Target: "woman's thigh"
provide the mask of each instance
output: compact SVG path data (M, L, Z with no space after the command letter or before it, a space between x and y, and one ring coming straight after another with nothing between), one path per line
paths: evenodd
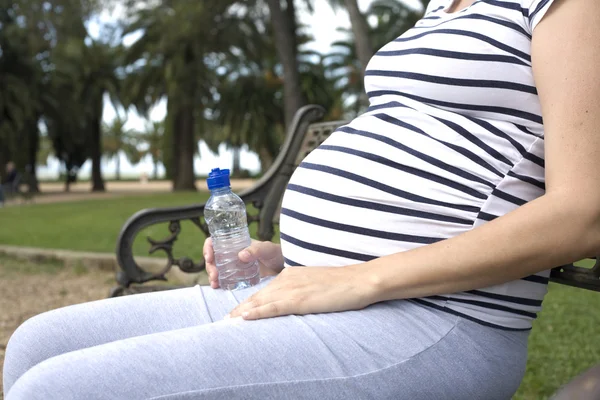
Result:
M368 399L429 398L456 399L494 393L487 387L498 378L497 372L507 368L512 371L498 384L517 383L523 358L514 355L524 353L521 342L498 335L461 328L464 320L405 301L378 304L361 311L305 316L291 316L258 321L228 320L125 339L53 357L33 367L18 380L8 395L7 400L31 399L145 399L152 398L175 399L278 399L283 398L306 399ZM496 394L486 398L509 398L496 389Z
M242 300L258 290L266 284L266 280L255 287L235 292L228 292L199 286L183 289L158 292L100 300L56 309L33 317L23 323L12 336L6 349L3 378L6 392L20 376L35 365L50 358L66 353L133 337L192 327L220 320Z

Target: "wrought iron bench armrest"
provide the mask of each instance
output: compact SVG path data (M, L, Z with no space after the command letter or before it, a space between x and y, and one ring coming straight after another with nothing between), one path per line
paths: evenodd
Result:
M552 269L550 277L550 280L557 283L600 292L600 257L597 257L595 265L591 268L578 267L573 265L564 266Z

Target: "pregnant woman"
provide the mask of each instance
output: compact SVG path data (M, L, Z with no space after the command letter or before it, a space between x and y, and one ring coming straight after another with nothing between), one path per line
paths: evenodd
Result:
M596 253L600 248L600 74L600 1L588 0L432 0L424 16L413 28L378 51L367 67L365 85L371 104L365 113L336 131L297 168L285 193L281 215L281 245L257 242L239 255L242 260L259 259L265 277L257 287L234 292L219 290L210 240L204 246L212 287L201 287L97 301L51 311L28 320L13 334L6 351L4 386L6 400L79 399L510 399L520 384L525 369L528 335L547 289L549 269Z

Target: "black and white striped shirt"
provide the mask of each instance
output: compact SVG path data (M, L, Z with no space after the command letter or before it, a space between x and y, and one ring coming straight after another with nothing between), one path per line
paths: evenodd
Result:
M423 18L410 30L378 51L367 67L365 86L370 99L370 108L362 115L336 131L317 149L307 156L292 176L284 198L280 223L282 247L287 266L342 266L414 248L458 235L506 213L542 195L545 190L544 165L544 134L541 110L531 66L531 42L533 30L551 5L552 0L477 0L464 10L449 14L445 12L452 0L432 0ZM520 330L530 329L547 289L549 271L504 284L474 291L424 298L415 301L495 327Z

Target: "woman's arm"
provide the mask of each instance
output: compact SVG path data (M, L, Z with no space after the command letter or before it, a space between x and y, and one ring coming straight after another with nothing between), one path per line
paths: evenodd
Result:
M366 264L365 276L372 284L374 301L457 292L489 286L516 279L600 253L600 3L596 0L557 0L533 33L532 58L534 75L544 116L546 172L546 194L512 212L457 237L413 250L380 258Z
M532 58L534 74L544 116L546 167L546 194L508 214L457 237L410 251L381 258L367 263L366 276L372 284L374 297L377 301L389 299L424 296L480 288L516 279L600 252L600 71L598 67L600 63L600 3L595 0L557 0L533 33ZM395 266L401 266L403 273L398 275Z
M451 293L485 287L517 279L589 256L600 252L600 69L600 2L596 0L557 0L534 31L532 46L532 59L535 78L544 117L546 168L546 194L512 212L456 237L412 250L384 257L362 264L339 268L310 268L306 271L285 270L273 283L234 310L233 316L246 312L245 318L252 319L287 314L301 314L359 308L379 301Z

